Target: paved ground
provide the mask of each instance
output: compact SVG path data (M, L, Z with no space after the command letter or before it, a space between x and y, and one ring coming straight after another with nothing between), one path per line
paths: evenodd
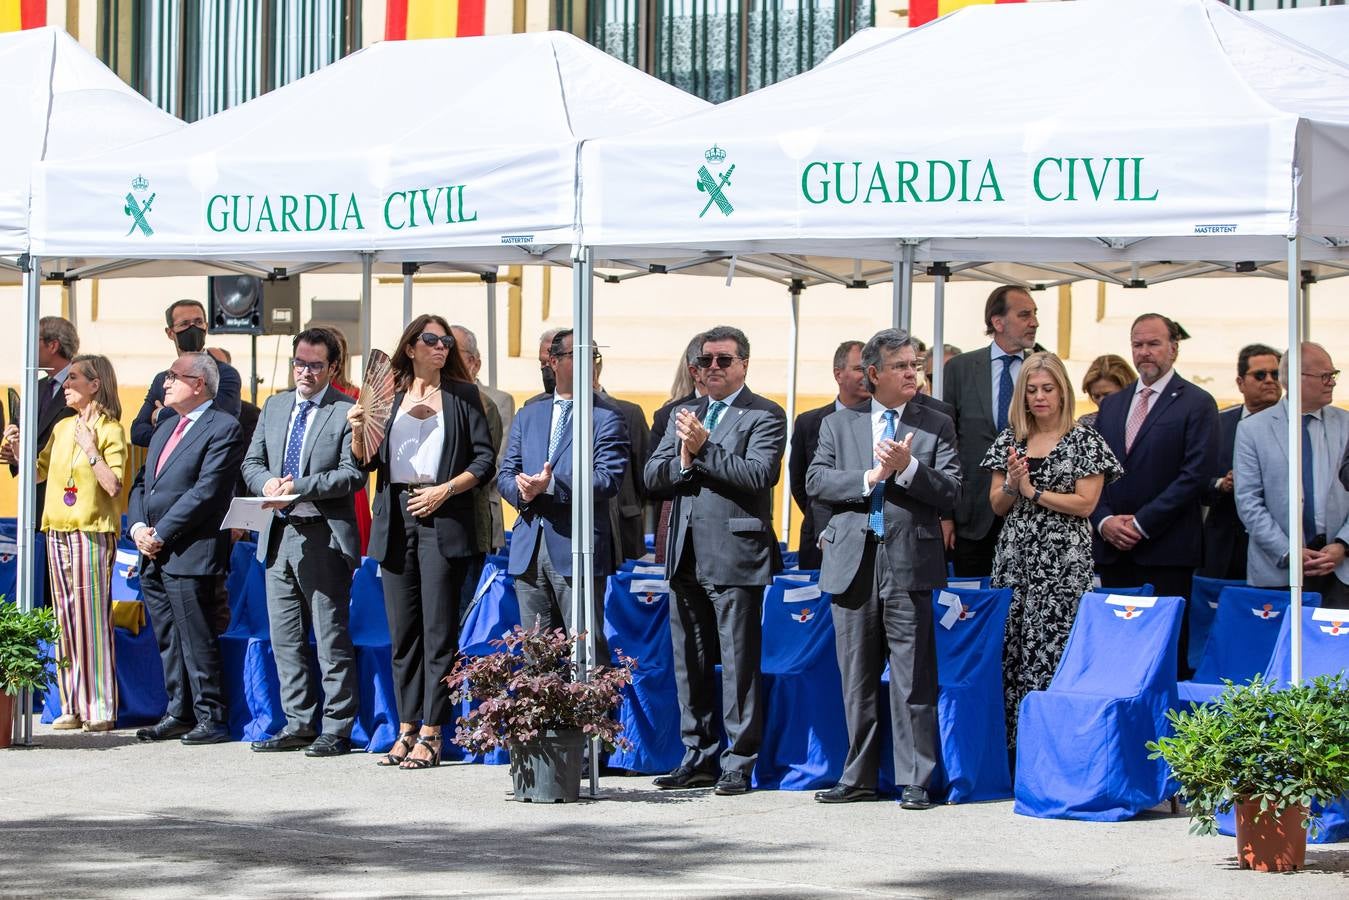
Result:
M0 751L0 896L86 897L295 896L764 897L863 895L914 897L1261 897L1349 897L1349 844L1309 850L1309 871L1292 875L1262 875L1236 870L1233 839L1190 837L1185 818L1159 814L1120 824L1043 821L1015 816L1006 802L908 812L889 802L823 808L802 793L768 792L721 799L707 790L679 793L655 792L647 778L604 778L597 801L539 807L505 800L510 778L502 767L452 765L420 773L380 769L365 753L332 760L309 760L298 754L256 755L238 743L200 748L138 744L130 732L95 735L55 733L40 725L35 747Z

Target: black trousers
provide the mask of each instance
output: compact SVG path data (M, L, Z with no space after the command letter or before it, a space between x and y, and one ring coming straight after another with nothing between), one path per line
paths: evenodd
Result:
M451 697L443 679L450 674L457 651L460 597L470 564L470 557L447 558L441 553L434 524L414 517L407 513L407 494L404 488L391 493L391 515L399 518L390 524L389 552L380 568L392 648L392 663L400 721L431 726L444 725L451 719Z
M578 633L573 617L573 577L563 575L557 571L548 552L546 540L540 535L533 558L525 571L515 578L514 584L523 626L528 629L538 622L548 631L561 629L571 636ZM588 616L589 631L593 636L595 651L594 660L589 659L583 642L580 657L584 667L612 664L610 653L604 633L604 598L607 582L606 576L595 577L593 604Z
M1193 675L1188 665L1188 643L1189 639L1188 604L1191 596L1194 568L1181 566L1153 566L1141 565L1128 558L1113 563L1098 565L1097 569L1103 588L1139 586L1152 583L1155 596L1179 596L1186 601L1187 610L1182 614L1177 661L1178 678L1185 680Z
M183 722L226 726L228 717L221 681L219 653L211 617L214 606L215 576L177 576L165 573L152 562L141 573L141 587L160 653L168 702L167 714Z
M991 575L996 546L1004 521L1002 517L995 516L993 523L988 532L983 538L973 539L962 537L957 533L954 548L949 555L955 577L982 577Z

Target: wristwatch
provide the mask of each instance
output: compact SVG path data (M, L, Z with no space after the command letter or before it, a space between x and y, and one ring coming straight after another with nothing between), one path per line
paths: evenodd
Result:
M88 456L88 461L91 468L95 466L99 462L100 458L97 454Z
M1033 504L1038 505L1041 499L1043 492L1042 490L1037 488L1034 493L1032 499Z

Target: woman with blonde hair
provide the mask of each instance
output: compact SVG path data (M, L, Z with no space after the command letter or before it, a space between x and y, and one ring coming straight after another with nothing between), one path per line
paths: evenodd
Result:
M1104 397L1122 390L1137 379L1137 375L1124 358L1115 354L1106 354L1096 357L1089 366L1082 380L1082 390L1098 409ZM1093 411L1084 415L1078 419L1078 423L1095 427L1097 412Z
M109 359L98 355L79 355L72 360L63 388L66 403L76 414L59 420L39 455L37 479L47 483L41 527L47 538L47 556L53 603L60 628L58 684L62 711L53 728L110 731L116 721L118 700L114 666L111 579L122 512L121 493L127 449L115 374ZM11 424L6 430L2 455L7 462L17 457L18 426Z
M1104 485L1124 474L1121 466L1101 436L1093 428L1073 423L1074 396L1063 361L1051 353L1039 352L1025 359L1015 385L1007 426L995 440L981 464L993 472L989 498L995 514L1007 517L996 546L991 585L1014 589L1004 637L1004 689L1009 749L1014 750L1018 709L1023 696L1049 686L1069 634L1081 595L1091 588L1093 557L1089 516L1097 504Z

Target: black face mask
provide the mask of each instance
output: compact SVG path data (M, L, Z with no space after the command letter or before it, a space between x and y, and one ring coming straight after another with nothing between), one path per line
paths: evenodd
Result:
M202 328L195 326L191 326L175 334L175 341L181 352L200 352L205 346L206 331Z
M555 373L551 367L543 366L541 369L541 375L545 394L553 394L556 389L556 378Z

